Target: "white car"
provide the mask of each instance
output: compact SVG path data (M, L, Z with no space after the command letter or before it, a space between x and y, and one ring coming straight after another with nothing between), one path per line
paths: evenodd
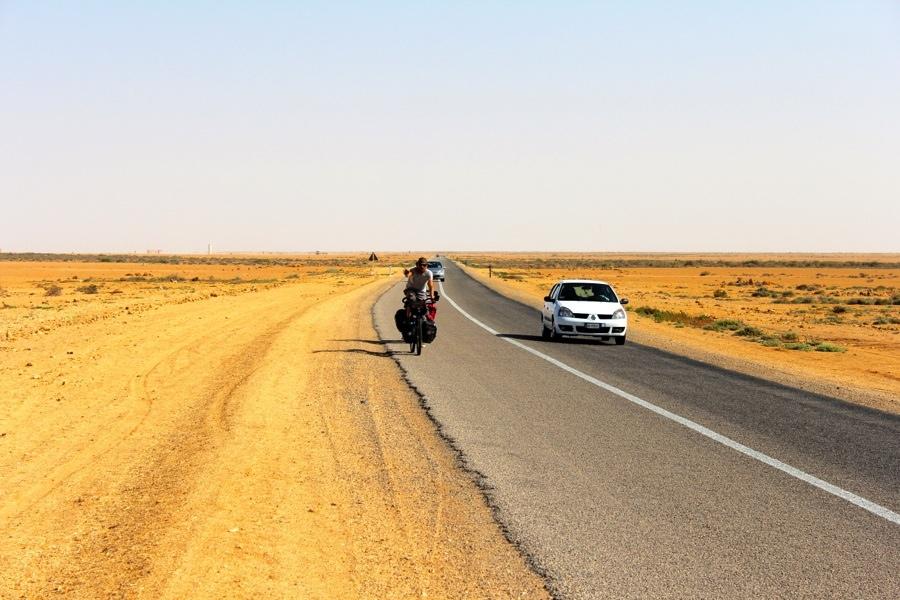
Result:
M622 345L626 342L627 328L627 316L624 307L629 301L625 298L619 299L612 287L607 282L591 280L564 280L555 284L544 300L542 312L542 338L549 339L565 336L585 336L598 337L603 340L614 339L617 345Z
M428 261L428 269L432 272L434 280L443 282L445 279L445 269L440 261Z

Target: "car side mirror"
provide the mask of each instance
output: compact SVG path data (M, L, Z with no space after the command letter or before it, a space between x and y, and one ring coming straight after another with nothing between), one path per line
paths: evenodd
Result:
M552 302L553 301L551 297L552 296L545 296L544 299L544 301L548 302Z
M623 305L625 305L629 303L629 300L626 298L624 298L620 300L620 304Z

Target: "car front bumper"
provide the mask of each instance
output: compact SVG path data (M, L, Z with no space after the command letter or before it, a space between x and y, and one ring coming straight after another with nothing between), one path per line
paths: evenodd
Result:
M594 320L573 318L558 317L554 325L557 334L564 335L594 336L613 337L625 336L627 332L627 319Z

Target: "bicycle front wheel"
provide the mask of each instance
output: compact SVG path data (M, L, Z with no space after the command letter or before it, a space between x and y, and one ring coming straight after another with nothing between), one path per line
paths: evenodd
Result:
M421 356L423 341L423 318L417 318L416 329L416 334L415 338L416 342L416 354Z

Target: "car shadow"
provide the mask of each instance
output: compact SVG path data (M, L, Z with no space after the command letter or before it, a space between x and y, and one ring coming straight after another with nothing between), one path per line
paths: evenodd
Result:
M593 346L602 345L608 345L613 342L605 342L599 339L585 338L566 338L548 339L538 335L515 334L497 333L496 337L525 341L529 341L545 343L561 343L579 345L589 345Z

